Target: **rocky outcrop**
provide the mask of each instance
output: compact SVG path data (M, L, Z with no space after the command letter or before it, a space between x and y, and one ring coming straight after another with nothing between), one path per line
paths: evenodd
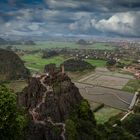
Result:
M42 58L48 58L53 57L58 55L58 52L54 50L50 50L48 51L43 51L43 55Z
M18 101L19 105L26 107L28 111L29 115L31 119L27 135L27 139L30 140L65 140L65 120L68 119L73 109L77 107L83 99L80 94L78 88L73 84L68 76L59 72L49 75L43 75L39 77L41 78L31 78L29 81L29 85L24 89L20 95L19 94Z
M80 39L77 43L77 44L82 45L88 45L90 44L86 41L82 39Z
M92 69L95 69L95 66L93 66L87 62L81 59L69 59L65 61L64 60L64 64L63 62L66 71L80 71Z
M0 49L0 83L1 81L12 80L16 80L21 78L23 79L28 77L29 76L29 72L24 65L23 61L20 59L18 55L11 51L6 50L2 49Z

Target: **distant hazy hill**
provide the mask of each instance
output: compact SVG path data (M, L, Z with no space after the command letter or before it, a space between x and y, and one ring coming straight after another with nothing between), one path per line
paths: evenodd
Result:
M21 40L6 40L2 38L0 38L0 45L23 45L21 44L28 45L36 45L36 43L34 41L30 40L25 41Z
M34 41L30 40L28 41L27 41L23 44L28 45L36 45Z
M77 43L77 44L82 45L88 45L90 44L86 41L82 39L80 39Z
M23 62L18 56L18 55L11 51L7 51L7 50L0 49L0 81L12 80L22 78L27 78L28 74L29 76L29 72L25 67Z
M0 45L20 45L23 44L19 41L16 41L6 40L2 38L0 38Z

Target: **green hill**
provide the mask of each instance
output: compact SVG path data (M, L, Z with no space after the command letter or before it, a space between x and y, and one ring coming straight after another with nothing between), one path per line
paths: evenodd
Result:
M24 65L23 61L20 59L18 55L11 51L3 50L5 49L0 49L0 82L10 80L14 80L27 78L29 74L29 72Z

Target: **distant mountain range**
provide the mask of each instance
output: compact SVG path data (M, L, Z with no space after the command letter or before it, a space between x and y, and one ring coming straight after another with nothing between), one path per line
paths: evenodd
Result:
M25 45L23 44L28 45L36 45L34 41L30 40L24 40L26 41L18 40L10 40L6 39L8 40L1 38L0 39L0 45Z

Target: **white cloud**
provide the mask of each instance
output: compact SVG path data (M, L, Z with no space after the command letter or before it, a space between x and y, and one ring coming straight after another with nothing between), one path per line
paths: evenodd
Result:
M109 33L116 35L133 36L139 37L140 35L140 27L139 29L140 21L140 11L135 12L133 11L134 12L129 12L117 13L111 16L107 19L101 18L97 20L97 17L89 13L81 12L75 14L74 16L76 20L75 22L70 24L69 27L70 30L73 31L77 32L79 31L86 32L90 31L90 34L92 31L94 35L94 30L96 33L96 30L106 34Z
M115 14L108 19L102 19L98 21L97 21L93 19L91 21L93 27L100 31L105 32L110 32L123 35L132 36L140 36L140 30L138 26L139 24L140 26L140 12L127 12L125 13L119 13Z
M30 24L32 25L28 25L28 28L33 31L39 30L40 27L39 24L35 23Z

